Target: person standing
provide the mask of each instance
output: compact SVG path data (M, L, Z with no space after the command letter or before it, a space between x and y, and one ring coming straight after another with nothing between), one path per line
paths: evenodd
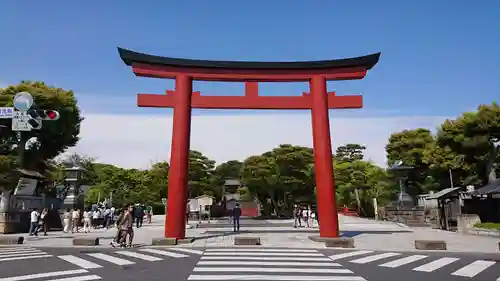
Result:
M144 210L144 209L141 205L137 205L134 210L135 220L136 224L136 228L138 228L142 227L144 215L145 215Z
M109 226L108 228L113 226L115 223L115 219L116 211L115 207L111 207L110 210L109 218L110 222L109 221Z
M294 225L295 228L303 226L301 224L301 213L300 208L296 205L294 205L293 213Z
M153 211L152 206L148 206L147 213L147 220L148 224L151 224L152 222Z
M38 227L39 215L40 215L36 209L32 209L34 210L30 213L30 223L29 236L38 236Z
M110 214L111 212L110 208L106 205L105 209L103 213L104 224L104 228L108 229L111 222L110 218Z
M242 212L239 203L237 203L233 209L232 211L233 229L234 232L239 231L240 227L240 219Z
M75 231L75 229L77 233L79 230L80 215L80 211L77 209L73 209L71 218L72 224L72 233L76 232Z
M91 217L90 210L85 210L83 214L83 227L84 233L90 232L91 226Z
M302 211L302 217L304 221L305 225L305 227L309 228L310 227L309 222L309 213L308 209L304 208Z
M71 213L70 209L66 209L66 210L63 215L63 231L64 233L68 233L71 228Z

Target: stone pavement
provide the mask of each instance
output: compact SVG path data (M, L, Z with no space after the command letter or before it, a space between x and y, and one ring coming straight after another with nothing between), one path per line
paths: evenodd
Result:
M390 251L414 251L414 240L445 240L449 251L464 252L498 253L498 238L490 237L467 235L427 228L411 228L397 223L376 221L362 218L339 216L341 235L355 238L355 248L360 249ZM187 237L197 237L193 244L182 245L182 247L233 247L235 236L258 236L261 240L262 247L282 247L325 248L324 244L311 241L308 237L319 234L317 228L292 228L292 220L264 220L253 226L242 221L241 232L235 234L227 224L227 220L214 220L208 228L194 228L187 229ZM25 244L35 247L72 247L72 238L79 237L99 237L102 246L107 247L116 233L116 229L105 230L99 229L87 234L80 233L70 234L65 234L61 232L51 232L49 236L27 237ZM145 224L143 228L135 229L134 244L150 245L153 238L163 237L163 230L164 216L154 216L152 225ZM192 226L198 222L190 222ZM272 224L280 224L279 228ZM291 226L281 226L287 224Z

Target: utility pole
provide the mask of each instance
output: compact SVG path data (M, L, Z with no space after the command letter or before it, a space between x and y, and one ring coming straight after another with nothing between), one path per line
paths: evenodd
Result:
M18 148L17 146L18 152L18 161L19 167L20 169L24 169L25 164L24 162L25 156L24 158L25 153L26 143L26 136L22 131L18 131L20 132L17 132L19 141L18 142Z

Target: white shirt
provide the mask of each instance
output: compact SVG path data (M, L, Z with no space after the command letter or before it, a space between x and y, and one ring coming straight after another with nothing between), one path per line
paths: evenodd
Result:
M85 211L84 210L83 217L85 219L89 219L90 217L90 216L89 212Z
M308 210L303 210L302 212L302 216L307 218L308 216L309 218L309 214Z
M72 216L73 219L78 219L79 217L79 212L77 211L73 211Z
M36 211L32 211L31 214L31 222L38 222L39 213Z
M93 215L93 219L98 219L99 218L99 214L100 214L98 210L97 210L95 211L94 211Z

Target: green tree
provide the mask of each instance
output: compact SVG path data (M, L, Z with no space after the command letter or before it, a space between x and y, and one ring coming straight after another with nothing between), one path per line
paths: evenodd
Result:
M13 98L16 93L25 91L32 94L37 105L42 109L54 109L60 111L60 119L56 121L44 122L42 129L37 131L23 132L23 139L36 138L38 145L31 146L26 150L24 155L25 159L24 164L26 168L44 172L46 165L46 161L52 159L69 147L74 146L78 140L78 136L80 131L80 124L83 119L80 115L75 96L73 92L59 88L49 86L41 82L24 81L19 84L0 89L0 107L12 106ZM0 148L3 156L18 156L18 149L16 149L19 143L18 135L10 130L11 126L11 119L0 119L0 126L2 126L2 140L0 144ZM3 187L11 189L15 186L17 179L13 179L13 182L6 183ZM0 171L0 173L5 173L5 171Z
M389 137L389 141L386 147L387 156L389 165L393 165L396 161L401 160L405 166L410 166L414 168L408 173L408 188L407 192L412 195L424 193L435 187L434 183L429 185L428 177L432 177L432 174L429 168L429 164L426 157L429 153L436 146L436 141L434 137L428 129L418 128L420 129L408 130L404 130L398 133L394 133Z
M188 184L189 190L189 198L193 198L205 194L214 196L220 200L221 194L220 187L214 187L211 183L211 179L213 172L215 168L215 162L204 155L200 151L191 150L189 156L189 180Z
M1 131L0 142L0 175L2 179L0 185L1 194L0 201L8 202L10 194L16 185L18 180L18 175L14 171L20 168L19 145L26 140L36 139L36 145L31 145L24 149L22 167L44 173L48 162L69 147L74 146L78 140L78 135L80 131L80 124L82 120L78 106L73 92L59 88L51 87L41 82L22 81L20 84L0 89L0 107L8 107L12 106L14 96L19 92L28 92L32 94L37 105L42 109L54 109L60 111L60 119L56 121L44 122L43 126L40 130L29 132L23 132L22 135L16 133L11 130L11 119L0 119L0 127ZM5 203L3 208L8 208L8 203Z
M451 152L453 158L457 159L457 163L450 163L450 161L432 162L435 166L442 169L447 167L451 168L458 182L463 185L474 184L487 184L490 172L495 170L499 163L498 143L500 140L500 107L495 103L488 105L481 105L476 112L466 112L454 120L446 120L438 131L437 138L438 144L442 155L444 151ZM443 160L449 160L449 156Z
M160 200L162 198L167 198L168 194L168 174L170 167L168 162L159 162L154 164L148 172L147 177L145 184L148 189L152 193Z
M359 144L345 144L347 145L340 146L336 149L335 156L335 160L338 162L352 162L358 160L362 160L364 156L364 151L366 147Z
M379 205L384 205L389 202L394 193L393 186L390 177L385 170L369 162L360 160L350 162L335 163L335 183L338 202L340 206L345 205L349 207L353 207L357 206L355 194L355 189L357 189L360 201L361 215L370 217L374 216L373 198L377 199Z
M314 203L314 158L312 149L310 148L285 144L274 149L259 156L251 156L244 161L241 173L241 178L250 193L262 203L264 215L269 215L273 213L280 215L289 215L293 205L297 201L309 203Z

